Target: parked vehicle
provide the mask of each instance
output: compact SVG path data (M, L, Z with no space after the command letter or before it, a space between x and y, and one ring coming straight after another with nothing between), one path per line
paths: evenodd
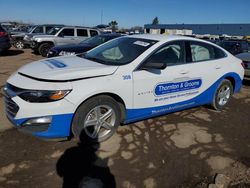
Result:
M244 72L241 61L225 50L214 44L202 40L180 36L148 35L131 35L117 38L95 48L82 55L74 56L67 56L40 60L22 67L9 78L4 88L5 96L6 113L11 122L19 129L30 133L35 136L48 139L69 137L72 133L77 137L84 134L95 141L104 141L113 135L118 125L125 124L201 105L210 104L218 111L228 104L232 95L240 90Z
M7 50L11 47L9 36L8 34L2 26L0 24L0 53L1 53Z
M248 52L250 49L250 47L247 41L243 40L219 40L214 42L216 43L216 44L222 47L234 55L241 53Z
M30 40L33 36L35 33L35 35L39 35L48 33L49 30L56 26L62 26L64 25L47 24L45 25L36 25L32 27L28 28L29 29L25 32L19 32L11 34L12 43L14 47L22 49L22 48L26 47L30 47Z
M245 36L244 39L248 41L250 44L250 36Z
M236 55L236 57L242 60L245 70L244 79L246 80L250 80L250 52L246 53L241 53Z
M66 45L56 46L50 49L50 50L48 53L47 57L52 57L66 55L73 55L81 53L88 51L97 46L110 40L122 36L119 34L114 33L112 34L103 34L92 37L83 41L78 44Z
M66 26L64 27L55 27L48 32L48 35L43 35L33 36L32 41L32 49L40 54L44 57L47 57L47 55L50 49L54 46L72 44L77 44L86 39L100 34L99 30L83 27Z

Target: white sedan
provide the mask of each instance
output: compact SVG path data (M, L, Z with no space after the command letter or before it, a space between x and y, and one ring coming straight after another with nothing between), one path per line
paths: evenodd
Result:
M40 60L23 66L8 79L5 88L5 102L7 118L19 129L42 138L65 138L72 134L78 137L84 135L95 141L104 141L113 135L118 125L125 124L201 105L210 104L217 110L221 109L229 102L231 95L240 90L244 72L241 61L217 45L197 39L179 36L149 35L136 35L132 36L126 36L112 40L81 55Z

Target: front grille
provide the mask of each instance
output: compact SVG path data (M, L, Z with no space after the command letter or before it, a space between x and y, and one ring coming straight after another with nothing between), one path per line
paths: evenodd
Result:
M12 118L13 119L16 115L19 109L19 107L12 99L12 97L16 96L16 94L20 89L12 85L7 83L5 86L3 92L4 90L4 100L6 113L8 117L8 118Z
M9 97L7 96L6 95L4 100L5 102L5 109L8 117L13 118L15 117L19 109L19 106Z

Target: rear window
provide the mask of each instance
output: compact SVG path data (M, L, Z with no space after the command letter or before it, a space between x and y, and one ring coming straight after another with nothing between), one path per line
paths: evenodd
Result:
M86 37L88 37L88 34L86 29L77 29L77 36Z

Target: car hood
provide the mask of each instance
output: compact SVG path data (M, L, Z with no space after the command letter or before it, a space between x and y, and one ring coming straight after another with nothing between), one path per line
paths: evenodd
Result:
M70 44L68 45L62 45L56 46L51 49L53 52L53 50L58 52L62 51L66 51L73 52L77 50L78 52L79 50L84 52L85 51L94 47L96 46L92 46L87 44Z
M35 34L37 35L33 35L33 39L40 38L54 38L55 36L54 35L42 34Z
M105 65L95 62L76 56L65 56L67 57L51 58L47 59L33 62L22 67L18 70L18 73L24 76L44 81L67 81L87 78L103 76L110 75L114 73L117 70L118 66Z

